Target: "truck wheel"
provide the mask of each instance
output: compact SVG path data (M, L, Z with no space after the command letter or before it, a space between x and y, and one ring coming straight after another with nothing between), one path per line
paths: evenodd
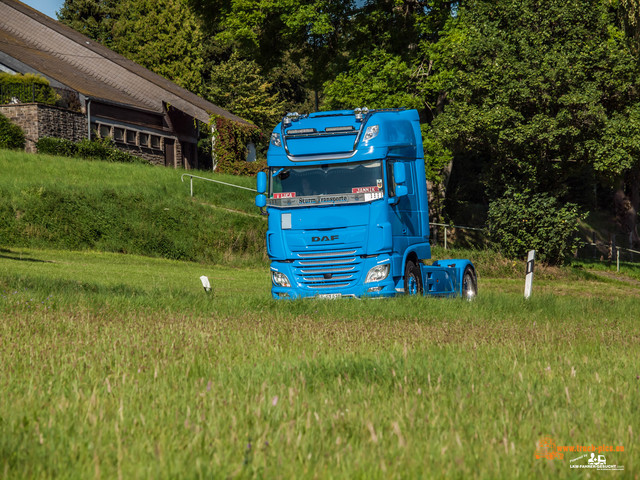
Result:
M423 291L422 279L420 269L413 260L407 260L405 267L404 276L404 290L406 295L422 295Z
M462 298L470 301L474 299L477 295L477 279L472 267L468 265L465 269L463 276L462 285Z

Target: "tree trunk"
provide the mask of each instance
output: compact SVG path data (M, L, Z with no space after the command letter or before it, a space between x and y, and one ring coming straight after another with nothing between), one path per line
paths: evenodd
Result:
M635 171L626 177L627 182L621 181L614 195L614 200L616 220L623 233L628 234L631 241L632 247L640 247L640 236L638 233L638 211L640 207L640 172Z

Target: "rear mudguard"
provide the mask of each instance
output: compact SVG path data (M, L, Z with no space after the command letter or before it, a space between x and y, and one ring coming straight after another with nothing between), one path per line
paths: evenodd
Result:
M423 292L424 296L431 295L453 297L462 295L462 282L464 273L467 266L471 267L475 274L475 269L472 263L466 259L449 259L436 261L431 265L420 264L420 268L422 276Z

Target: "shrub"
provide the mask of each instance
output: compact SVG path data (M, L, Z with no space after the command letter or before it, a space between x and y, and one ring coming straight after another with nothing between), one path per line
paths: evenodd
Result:
M76 144L77 150L77 156L87 159L96 159L105 160L108 158L110 141L106 139L99 138L94 140L84 139Z
M25 145L25 137L24 133L20 127L14 124L7 118L4 115L0 114L0 148L15 149L24 149Z
M147 164L148 162L144 159L119 150L111 138L105 138L92 140L84 139L79 142L75 143L69 140L49 137L42 137L36 144L39 153L69 157L78 157L86 159L114 162L131 163L140 163Z
M0 71L0 84L5 88L1 88L3 93L0 97L0 103L10 103L13 98L17 98L22 103L36 102L51 105L55 105L60 98L50 85L48 80L41 76L33 74L11 74Z
M71 157L75 156L77 153L77 146L71 141L66 139L49 137L43 137L36 142L36 145L38 153L60 156Z
M77 156L82 158L114 162L131 163L149 163L144 159L119 150L116 146L114 142L110 137L91 140L84 139L76 144L77 150Z
M586 213L582 213L577 205L569 203L561 205L557 199L547 194L534 194L526 192L515 192L509 189L502 198L492 201L489 207L488 222L491 240L496 244L504 255L510 258L524 258L529 250L535 249L537 258L548 264L563 264L581 243L578 234L578 221L586 217Z

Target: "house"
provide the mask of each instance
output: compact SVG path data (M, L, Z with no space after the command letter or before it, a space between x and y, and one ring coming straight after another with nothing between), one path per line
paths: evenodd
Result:
M197 149L200 122L208 123L212 114L243 124L247 122L97 43L85 36L16 0L0 0L0 71L11 73L32 73L44 76L59 95L61 106L52 106L13 97L13 103L0 105L0 112L22 127L26 134L28 151L35 151L35 142L43 136L53 136L77 140L97 135L112 137L118 148L148 159L152 163L175 167L199 168Z

